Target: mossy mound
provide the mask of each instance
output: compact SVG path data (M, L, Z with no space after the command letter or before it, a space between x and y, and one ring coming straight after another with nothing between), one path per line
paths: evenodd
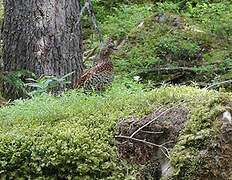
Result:
M115 125L116 119L122 116L126 116L134 111L145 113L139 106L144 101L138 96L130 95L125 91L120 96L125 97L127 104L115 97L108 95L102 96L94 95L90 96L80 93L74 92L70 92L60 97L54 97L51 95L46 95L29 100L16 100L13 107L5 107L0 109L0 130L1 134L0 141L0 177L8 179L17 179L21 178L28 179L34 178L53 179L61 178L66 179L125 179L127 175L124 173L123 166L117 163L117 152L113 144L115 131ZM129 108L132 104L133 108Z
M128 77L139 76L146 80L153 80L157 84L164 82L168 83L189 85L193 82L200 85L205 85L212 82L228 79L230 78L231 70L232 66L231 61L231 45L228 41L207 29L203 29L200 24L189 18L175 14L166 12L160 12L142 21L129 33L125 44L115 56L115 62L116 70L118 73Z
M232 126L231 120L226 120L226 122L222 123L222 113L229 110L231 114L231 94L217 93L212 96L206 96L202 99L200 98L198 102L190 102L190 106L193 106L190 111L189 121L183 130L180 135L177 143L171 153L171 158L170 163L175 170L171 176L175 179L229 179L231 175L230 172L232 167L230 162L232 157L230 153L232 145L231 142L225 139L222 134L231 134L229 130ZM230 128L223 128L221 124L225 124Z
M154 110L163 105L163 110L170 108L181 102L179 109L174 109L166 116L162 116L158 122L162 122L159 126L165 126L167 131L176 117L174 114L179 115L183 114L182 108L186 109L188 113L188 120L186 125L182 125L171 133L173 139L166 139L170 136L163 136L162 141L165 142L172 140L175 142L166 147L171 151L171 164L174 168L173 177L181 178L188 177L193 177L199 169L202 162L206 163L210 162L206 158L198 159L202 151L209 146L212 141L216 141L219 134L217 126L219 115L230 107L230 103L232 99L232 95L228 93L204 90L181 86L182 87L168 87L166 86L146 92L138 85L128 82L124 85L114 82L112 89L101 95L87 95L75 91L65 93L59 97L54 97L50 95L46 95L28 100L19 100L15 101L13 106L0 108L0 176L4 179L34 178L55 179L59 178L66 179L132 179L136 177L138 172L139 162L136 166L126 165L124 162L130 154L123 156L118 154L114 137L118 132L118 122L123 121L124 123L132 117L138 120L143 119L143 121L137 121L131 130L135 129L145 122L150 120L155 117ZM131 141L136 147L149 153L153 152L142 144ZM143 171L149 173L148 178L152 174L149 168ZM157 128L152 130L159 130L155 124L149 128ZM133 158L136 153L132 151L131 158ZM151 159L148 164L157 162ZM227 170L232 168L229 164ZM127 128L125 132L130 133ZM127 161L130 163L136 162L134 161ZM168 121L164 118L168 116Z
M133 116L125 120L124 125L120 129L121 135L131 137L132 132L150 121L155 121L141 130L138 134L133 137L136 139L130 139L126 140L122 138L119 145L120 155L130 163L144 165L140 178L157 179L216 179L227 179L231 178L231 170L232 166L231 161L231 149L232 145L231 134L232 123L231 120L223 120L222 116L223 112L229 111L231 113L232 103L232 94L214 91L203 90L186 87L163 87L149 92L150 99L146 102L154 108L152 113L137 119ZM153 146L146 142L154 143L157 145L164 145L171 150L170 161L162 150L164 149ZM174 107L181 101L183 102L180 106ZM170 109L168 113L163 113L166 109ZM165 96L170 99L163 101ZM163 102L158 105L157 102ZM158 117L162 112L163 115ZM138 141L138 139L145 142Z

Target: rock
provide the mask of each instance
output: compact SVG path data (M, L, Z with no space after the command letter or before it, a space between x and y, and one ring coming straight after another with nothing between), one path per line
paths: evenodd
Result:
M231 114L229 111L225 111L222 116L222 120L230 123L231 124L232 123L232 119Z
M162 178L164 178L165 179L169 177L173 171L174 170L172 166L171 168L171 166L167 161L163 161L165 162L161 163L161 167L162 175L161 174Z
M231 144L232 144L232 120L231 113L229 111L225 111L222 115L221 121L222 125L221 123L221 129L220 127L223 136L226 141Z

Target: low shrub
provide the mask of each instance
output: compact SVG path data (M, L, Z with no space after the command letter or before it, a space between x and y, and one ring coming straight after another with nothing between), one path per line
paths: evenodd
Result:
M227 1L218 3L213 3L207 4L209 3L203 3L199 4L194 7L190 6L188 7L188 11L184 14L191 17L201 24L204 28L209 30L213 33L214 33L221 38L231 42L232 38L232 31L231 27L232 21L231 22L232 15L231 17L232 11L232 7L231 2Z
M172 63L172 65L177 64L177 60L178 62L179 60L178 65L182 66L185 64L192 64L189 62L193 62L201 58L200 56L201 48L201 47L195 43L188 40L180 39L175 38L177 37L173 37L167 38L169 37L163 37L165 38L160 38L156 45L157 46L157 50L156 50L159 57L166 60L167 61Z

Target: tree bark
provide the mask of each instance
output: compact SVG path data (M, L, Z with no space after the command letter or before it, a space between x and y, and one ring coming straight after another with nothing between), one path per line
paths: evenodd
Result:
M71 88L82 73L83 69L82 52L82 30L81 23L77 24L77 23L81 9L80 0L3 0L5 12L4 17L2 37L3 41L3 51L4 71L11 71L28 70L35 73L38 77L43 74L46 75L53 75L59 77L71 72L75 72L68 78L73 83L56 87L55 91L63 90L65 88ZM14 98L16 89L8 85L4 85L4 94L5 94Z
M2 98L2 92L3 78L3 61L1 56L0 59L0 98ZM1 103L0 102L0 104L1 104Z

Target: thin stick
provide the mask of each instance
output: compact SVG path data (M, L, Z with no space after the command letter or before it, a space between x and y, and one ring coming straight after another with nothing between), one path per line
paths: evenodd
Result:
M84 6L82 8L78 19L75 25L76 26L79 24L82 18L84 12L88 5L88 2L85 2Z
M158 112L164 107L168 104L163 104L165 105L162 105L158 108L155 110L156 111L152 113L154 114Z
M228 80L226 81L225 81L213 84L206 88L206 89L210 89L211 87L216 86L223 84L232 82L232 80Z
M176 105L170 108L169 108L161 113L153 119L145 124L139 128L133 133L131 134L130 138L134 138L132 137L139 132L141 130L152 123L160 117L169 111L182 104L186 102L187 101L182 101L184 102L179 103Z
M84 62L88 60L95 52L97 48L98 47L96 47L84 53L88 54L84 57L83 56L83 60Z
M144 143L144 144L154 146L160 148L164 155L169 159L170 159L170 156L168 150L165 146L161 145L160 145L153 143L143 140L127 136L119 135L114 137L119 138L121 138L128 139L139 142Z
M95 29L97 31L99 38L101 44L103 40L103 39L99 29L98 24L96 20L96 18L93 11L92 5L90 1L91 0L85 0L85 3L82 9L81 10L79 17L76 23L75 24L76 27L80 22L82 18L83 14L86 8L88 12Z
M163 132L157 132L149 131L145 131L141 130L141 132L149 134L163 134Z
M91 18L92 24L93 22L94 27L98 34L100 42L101 44L103 41L103 39L101 34L99 28L96 18L94 14L92 4L91 5L90 0L86 0L87 3L88 1L87 5L87 9L89 14Z

